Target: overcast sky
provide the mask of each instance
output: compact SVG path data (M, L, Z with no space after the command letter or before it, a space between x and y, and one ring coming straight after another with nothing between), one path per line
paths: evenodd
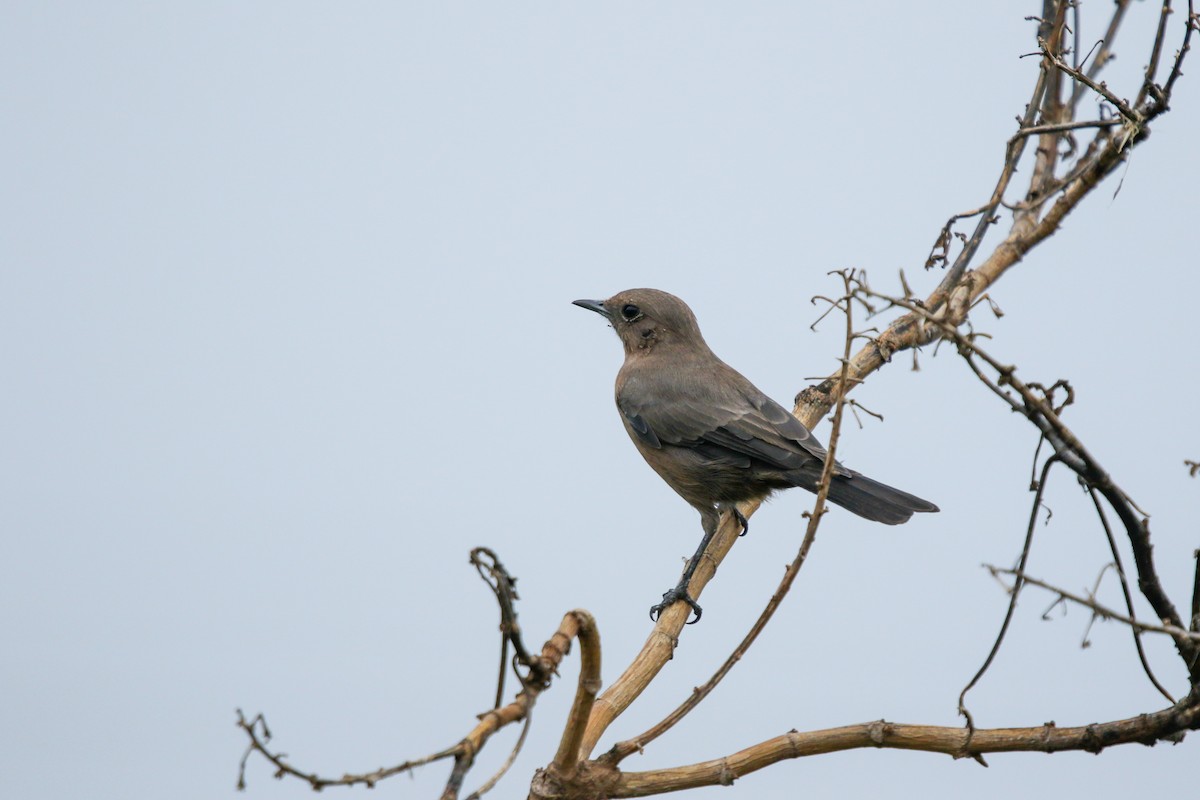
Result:
M262 711L294 764L334 775L402 761L456 742L491 703L497 649L495 604L466 561L472 546L490 545L520 579L522 627L538 647L569 608L587 607L598 620L608 685L651 631L645 610L673 583L700 535L698 516L646 467L622 431L611 397L621 347L601 319L569 303L640 285L666 289L690 302L713 349L781 403L836 366L841 328L808 300L839 289L830 269L866 268L876 289L897 291L899 269L920 294L941 278L921 267L945 218L986 201L1035 75L1033 3L745 3L11 2L0 7L0 211L0 768L9 797L231 798L244 743L233 710ZM989 651L1007 599L980 563L1012 564L1024 533L1034 435L946 349L922 353L919 373L905 354L855 393L886 420L848 426L839 454L846 464L940 504L898 530L832 512L784 609L708 703L625 767L637 771L718 757L779 734L879 719L957 726L956 696ZM1070 378L1078 393L1067 422L1151 518L1164 587L1187 609L1200 489L1182 462L1200 459L1196 341L1199 67L1193 63L1149 142L990 294L1006 315L975 314L993 352L1031 382ZM990 768L920 752L860 751L785 763L694 797L846 797L1179 796L1195 785L1198 743L1083 754L989 756ZM1080 649L1089 617L1031 590L1020 605L1006 648L968 700L979 726L1076 725L1131 716L1165 704L1141 673L1127 629L1099 623ZM704 595L704 622L685 630L674 661L600 746L643 730L709 676L765 603L800 541L810 496L796 490L765 506ZM1084 495L1065 471L1053 477L1028 570L1076 592L1090 586L1109 557ZM523 797L533 770L551 760L578 668L574 654L539 705L526 749L494 797ZM1132 97L1156 19L1155 4L1136 3L1118 46L1110 86ZM309 788L251 760L247 798L308 798ZM440 764L375 789L388 797L436 797L448 771ZM1166 642L1147 643L1161 680L1181 694L1186 677ZM515 731L493 739L465 788L474 789L508 753ZM1084 43L1096 41L1110 3L1084 3ZM1121 603L1110 574L1100 598Z

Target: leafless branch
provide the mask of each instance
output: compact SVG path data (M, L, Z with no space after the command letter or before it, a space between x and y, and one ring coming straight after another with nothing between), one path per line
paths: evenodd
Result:
M576 610L566 614L558 629L544 645L539 656L530 656L522 646L513 606L515 578L508 574L495 554L485 548L478 548L472 552L471 561L495 593L502 610L501 629L513 644L520 664L528 670L526 675L517 674L523 688L510 703L483 712L472 730L457 743L434 754L365 773L348 773L338 778L326 777L294 767L288 763L286 754L273 751L268 747L271 734L262 713L249 720L238 710L238 724L250 741L240 765L238 787L245 788L245 766L250 755L257 752L276 768L276 778L288 775L305 780L315 791L332 786L366 785L370 787L387 778L439 760L454 758L454 764L441 797L445 800L457 799L464 778L474 763L477 754L495 732L512 723L529 719L539 694L549 688L558 667L569 651L571 641L580 636L586 637L584 670L581 674L581 688L587 682L594 694L599 682L599 641L592 618L586 611ZM523 733L508 760L513 760L524 739ZM475 795L485 792L495 780L490 780Z
M1009 591L1010 598L1004 619L992 647L980 668L961 691L958 700L958 712L966 719L969 730L974 734L975 728L973 717L965 705L965 696L978 682L990 667L1002 644L1014 614L1023 581L1018 577ZM1023 575L1030 551L1038 513L1051 467L1060 460L1056 456L1051 456L1043 466L1040 478L1037 483L1022 551L1018 561L1019 574ZM968 735L967 744L972 741Z
M1034 125L1027 128L1021 128L1015 136L1028 136L1049 133L1055 133L1090 128L1104 128L1118 126L1124 124L1122 120L1115 118L1104 119Z
M245 769L249 756L256 751L276 768L275 777L280 778L288 775L302 779L317 791L330 786L349 786L361 784L370 788L380 781L397 774L409 772L418 767L440 760L457 756L459 752L459 744L430 755L407 761L391 767L381 768L365 773L344 775L340 778L329 778L301 770L287 763L285 753L272 751L268 747L272 735L263 715L259 714L248 721L240 708L237 712L237 724L247 735L250 741L241 760L237 788L242 791L246 788Z
M976 209L954 215L941 227L925 266L947 264L955 238L963 246L937 287L922 301L904 284L905 297L893 298L871 292L864 278L842 273L847 294L831 305L844 308L848 320L844 355L836 372L798 394L794 414L810 428L833 408L835 421L821 487L798 554L754 626L709 682L655 727L618 745L599 759L588 760L600 737L654 679L673 654L690 609L676 603L661 615L642 649L618 679L599 697L600 649L593 619L583 611L570 612L537 656L524 647L515 609L515 581L491 551L477 547L470 560L495 594L500 611L501 665L494 705L461 741L437 753L371 772L331 779L290 766L285 754L269 750L271 735L262 714L248 720L238 711L238 724L250 740L239 771L239 787L244 786L246 761L255 751L275 767L277 776L299 777L315 789L336 785L368 784L431 762L453 758L454 764L442 798L455 799L476 755L496 730L523 721L523 731L505 765L470 798L488 791L511 764L524 741L535 700L550 684L573 639L580 638L582 667L575 698L554 761L535 777L531 797L629 797L726 782L784 759L859 747L915 749L978 758L987 752L1072 749L1093 751L1124 742L1152 743L1200 726L1200 556L1187 629L1159 581L1151 554L1148 520L1062 421L1055 393L1061 384L1044 387L1019 380L1014 367L1000 363L976 346L981 335L959 331L992 284L1056 230L1069 213L1145 139L1149 123L1166 110L1199 21L1190 0L1181 44L1165 84L1154 83L1171 26L1172 2L1164 2L1144 81L1133 103L1121 99L1097 76L1113 57L1113 45L1130 2L1116 0L1106 33L1091 53L1080 56L1079 4L1044 0L1038 39L1039 71L1016 132L1008 139L992 195ZM642 773L620 773L620 760L677 723L721 681L769 621L809 553L820 520L847 393L899 352L940 340L953 342L974 374L1014 410L1026 416L1053 450L1037 481L1024 547L1016 569L998 572L1014 576L1009 609L990 655L958 700L969 725L964 729L877 722L808 733L791 732L715 761ZM1152 714L1077 728L977 729L963 706L965 695L986 671L1004 637L1022 584L1038 585L1130 626L1147 676L1169 698L1148 668L1139 637L1142 630L1169 634L1191 675L1191 692L1180 702ZM1035 524L1051 465L1061 462L1086 484L1108 536L1129 612L1121 614L1032 579L1025 573ZM1154 626L1136 620L1127 581L1099 494L1118 516L1132 546L1139 588L1162 623ZM873 313L871 298L906 312L852 355L851 308L856 301ZM697 598L738 537L739 527L726 515L689 586ZM1013 211L1011 229L979 266L971 267L1003 206ZM1022 200L1007 199L1030 137L1037 137L1030 180ZM1076 122L1078 103L1092 92L1120 115ZM520 691L503 705L509 648ZM979 217L970 236L953 231L956 221ZM1080 155L1074 136L1082 130L1095 131ZM1068 9L1074 15L1073 46L1065 46ZM738 508L748 518L757 503ZM1200 472L1200 463L1188 461L1193 476Z
M1088 493L1105 533L1113 559L1113 564L1118 576L1128 616L1135 619L1133 601L1122 559L1106 513L1095 489L1089 488ZM1170 702L1174 703L1175 699L1156 677L1150 666L1143 647L1139 628L1133 625L1131 629L1137 653L1144 672L1156 689Z
M581 610L570 612L578 618L577 633L581 647L581 665L576 694L564 728L564 732L552 766L559 774L568 779L574 774L581 760L580 747L593 704L601 684L601 657L599 637L594 620L588 612Z
M1061 729L1051 722L1038 727L967 730L963 728L913 725L880 721L811 732L789 732L719 759L669 769L607 776L604 798L640 797L704 786L729 785L743 776L785 760L861 748L901 749L943 753L956 757L970 757L995 752L1036 752L1051 753L1072 750L1096 753L1115 745L1135 743L1151 746L1160 741L1179 742L1181 732L1200 727L1200 698L1193 695L1163 710L1126 719Z
M465 798L465 800L477 800L493 788L512 766L524 745L532 723L532 714L527 714L525 718L518 738L505 761L495 773L477 789Z
M1015 411L1025 416L1049 442L1059 459L1106 499L1121 520L1131 544L1138 572L1140 589L1166 627L1182 630L1184 626L1175 607L1163 589L1153 561L1147 518L1067 426L1044 394L1039 394L1017 377L1015 367L1001 363L977 346L972 336L965 335L933 316L930 312L906 299L879 295L863 285L859 288L863 294L908 310L922 319L943 337L955 342L966 363L983 383ZM1200 649L1186 637L1174 637L1174 642L1194 681L1200 681ZM982 362L997 375L995 381L986 375L976 359Z
M1173 13L1172 3L1168 0L1164 0L1160 11L1158 27L1152 47L1151 56L1147 65L1142 86L1135 102L1139 105L1146 99L1147 94L1151 92L1155 86L1155 79L1165 39L1168 20Z
M1114 4L1113 12L1106 31L1095 54L1091 65L1086 71L1087 78L1094 80L1100 72L1114 56L1111 50L1131 0L1117 0ZM1072 110L1076 109L1080 101L1087 91L1087 87L1081 83L1076 83L1069 102Z
M1144 121L1144 115L1126 101L1119 98L1110 90L1104 82L1097 82L1086 74L1075 69L1064 61L1057 53L1053 52L1045 41L1039 40L1039 47L1046 58L1059 70L1102 97L1134 128L1139 131Z
M1101 604L1092 597L1084 597L1070 592L1028 575L1019 570L1001 568L985 563L984 567L994 576L1005 575L1013 576L1015 580L1013 591L1018 583L1027 583L1054 593L1060 598L1091 609L1099 618L1118 621L1138 630L1165 634L1174 637L1183 637L1200 643L1200 634L1172 626L1156 625L1140 621L1133 617L1122 614Z

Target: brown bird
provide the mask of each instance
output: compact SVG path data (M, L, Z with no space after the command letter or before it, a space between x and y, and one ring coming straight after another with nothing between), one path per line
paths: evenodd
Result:
M609 319L625 350L625 360L616 378L615 397L626 431L647 463L701 515L704 537L679 582L650 611L652 620L675 601L687 602L698 621L703 610L687 592L688 582L716 531L722 511L732 513L746 533L748 523L734 504L768 497L774 490L799 487L816 492L827 451L801 422L710 351L691 309L676 296L654 289L630 289L605 300L578 300L573 303ZM837 464L828 494L829 501L865 518L891 525L906 522L914 512L935 512L939 509L928 501L873 480Z

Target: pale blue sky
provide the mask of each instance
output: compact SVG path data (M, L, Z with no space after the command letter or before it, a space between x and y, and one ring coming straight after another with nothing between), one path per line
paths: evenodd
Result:
M334 775L397 762L453 743L491 702L496 651L494 602L465 561L471 546L491 545L520 579L522 626L536 647L573 606L597 616L610 683L651 630L645 610L676 578L700 533L697 516L648 470L624 436L610 397L620 349L600 320L569 304L634 286L662 287L691 303L714 350L781 402L837 365L839 323L810 332L812 295L838 291L829 269L867 268L877 289L894 289L899 268L919 292L939 279L920 268L944 219L985 201L1034 78L1032 5L942 2L907 4L682 3L9 3L0 8L0 213L0 631L0 769L11 797L231 798L243 742L233 710L264 711L294 763ZM848 427L840 453L847 464L937 502L943 511L894 530L832 513L787 604L747 658L689 721L624 766L635 771L717 757L781 733L878 719L954 725L956 696L988 651L1007 600L979 563L1012 563L1023 537L1033 433L984 390L947 348L911 373L904 355L856 394L887 421ZM1107 184L991 293L1006 316L977 315L993 352L1032 380L1072 379L1079 397L1066 419L1152 519L1165 587L1186 607L1200 485L1181 464L1200 457L1195 339L1199 95L1193 63L1153 136ZM1088 754L990 756L991 769L916 752L857 752L787 763L693 797L957 797L1177 795L1195 780L1196 741ZM979 725L1085 724L1160 708L1122 627L1100 624L1080 651L1086 613L1039 619L1051 599L1032 590L1021 605L1007 648L969 700ZM704 623L687 629L674 662L601 746L645 728L710 674L764 604L799 543L809 496L794 491L765 507L704 596ZM1064 472L1050 486L1053 521L1038 532L1029 572L1075 590L1090 585L1108 557L1083 495ZM565 685L542 698L526 750L495 798L523 797L532 771L550 760L571 696ZM1109 84L1133 95L1156 8L1141 2L1132 10ZM310 790L252 761L247 798L308 798ZM438 765L377 788L389 797L435 797L447 772ZM1182 692L1184 675L1164 642L1148 645L1163 681ZM511 733L494 740L466 783L473 789L507 753ZM1108 3L1086 3L1084 41L1093 41Z

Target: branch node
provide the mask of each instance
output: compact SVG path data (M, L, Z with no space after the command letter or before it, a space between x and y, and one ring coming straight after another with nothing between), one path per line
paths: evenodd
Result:
M719 784L723 786L732 786L738 776L728 765L728 759L722 758L718 779Z

